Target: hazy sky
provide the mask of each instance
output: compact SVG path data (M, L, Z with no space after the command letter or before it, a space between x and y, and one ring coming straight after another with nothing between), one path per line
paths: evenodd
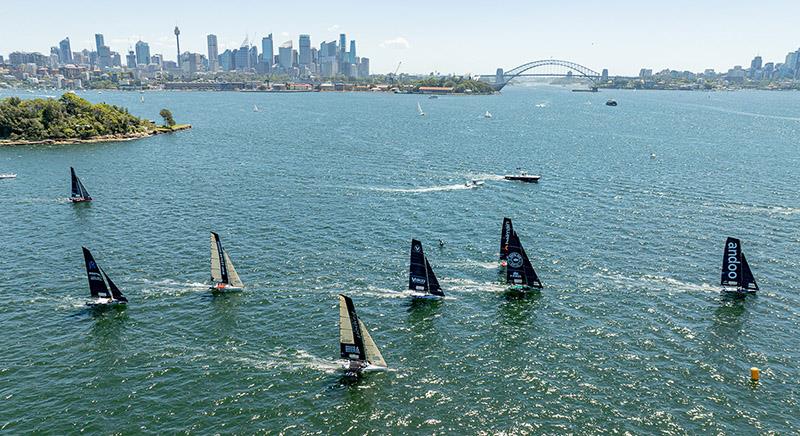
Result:
M206 53L206 34L218 34L220 50L239 47L246 37L259 44L262 37L272 32L277 45L288 39L296 41L299 33L310 33L315 48L324 40L334 40L342 31L358 42L357 55L370 57L372 72L389 72L402 60L401 72L425 73L430 72L487 74L499 67L509 69L526 62L550 57L573 61L597 70L608 68L612 74L636 75L641 67L701 71L706 68L725 70L736 64L747 66L754 55L759 54L767 61L783 62L786 52L800 48L800 0L673 0L657 2L624 0L548 2L515 0L474 2L439 0L408 0L383 3L309 0L294 2L227 0L164 1L142 0L121 2L79 0L61 1L0 0L0 54L5 55L14 50L48 52L64 37L69 35L73 51L94 47L94 33L104 33L107 45L122 54L140 38L150 44L152 53L163 53L167 59L175 59L173 26L181 27L181 50Z

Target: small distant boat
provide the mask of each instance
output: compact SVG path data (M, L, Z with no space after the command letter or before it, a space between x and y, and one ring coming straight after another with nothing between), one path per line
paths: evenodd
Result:
M502 226L501 230L500 247L500 253L499 258L501 266L505 267L507 262L506 262L509 250L509 246L511 238L511 236L514 232L512 221L510 218L504 217Z
M74 203L87 202L92 201L92 198L76 174L73 167L70 167L71 177L71 192L70 201Z
M420 103L418 101L417 106L419 116L425 116L426 114L421 107Z
M345 360L343 366L346 377L357 378L365 371L384 370L388 367L377 346L371 337L365 325L358 317L352 301L349 297L339 294L340 325L340 357Z
M436 95L432 95L427 98L431 99L436 99L440 98Z
M0 179L15 179L17 176L17 174L11 173L3 173L1 174L0 175Z
M421 242L413 238L411 242L410 260L408 289L416 292L411 296L415 298L439 298L444 297L444 294L426 256L425 256Z
M222 245L218 234L211 231L211 279L214 283L210 288L215 291L238 291L242 290L244 286L238 275L230 258Z
M90 306L99 306L115 304L126 304L128 300L105 272L96 263L91 253L86 247L82 247L88 279L91 297L94 299L86 304Z
M489 119L493 118L492 114L488 111L486 111L484 115L484 118Z
M617 106L618 104L615 100L611 99L609 99L605 104L608 106Z
M650 159L653 160L657 159L656 158L656 154L655 153L651 153L650 155Z
M721 272L721 285L724 292L734 292L738 294L754 293L760 289L755 280L746 258L742 250L740 240L732 237L728 237L725 244Z
M484 181L474 180L475 179L465 182L465 186L471 188L476 188L484 185L485 182Z
M260 112L260 110L257 105L254 105L253 110L253 112Z
M537 175L528 175L526 171L521 171L520 174L514 175L505 175L503 178L507 180L518 181L533 183L538 182L541 176Z
M140 102L143 103L145 102L144 95L140 95Z
M543 286L530 261L524 249L516 232L512 231L509 238L509 242L507 246L508 253L506 259L506 276L507 284L511 285L509 291L525 292L534 289L541 289Z

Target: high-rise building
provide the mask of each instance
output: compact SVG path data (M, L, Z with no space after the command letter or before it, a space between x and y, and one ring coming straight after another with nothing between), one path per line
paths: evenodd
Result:
M112 67L112 56L110 48L107 46L103 45L98 48L97 55L97 61L98 65L101 69L108 68ZM102 40L102 34L101 37Z
M751 67L750 65L751 70L757 70L762 68L762 57L760 56L756 56L751 62Z
M337 52L338 50L336 40L329 43L323 41L320 46L318 57L319 57L319 61L320 75L327 78L336 76L338 72Z
M234 61L235 66L235 70L240 71L245 71L251 69L250 60L250 48L249 44L246 39L242 46L235 52Z
M209 64L208 69L211 72L216 72L218 69L218 45L217 36L213 34L207 35L208 59Z
M312 61L311 56L311 40L309 35L305 34L301 34L299 37L299 56L298 63L300 67L309 67Z
M174 30L174 33L176 37L177 58L178 66L180 69L181 65L181 56L180 45L180 41L179 37L180 33L178 26L176 26Z
M126 56L126 64L127 68L131 69L135 69L137 66L136 55L133 50L129 50L128 54Z
M366 78L369 77L370 73L370 67L369 58L362 57L361 59L360 57L360 61L358 64L358 77L362 78Z
M70 41L68 37L67 37L59 43L60 57L61 63L66 64L73 64L73 57L72 55Z
M356 41L351 39L350 43L349 62L349 63L354 64L356 64Z
M235 68L235 50L226 49L223 53L219 55L218 59L220 67L222 71L233 71Z
M280 68L287 72L292 68L292 54L293 48L292 41L290 40L283 43L279 48L279 64Z
M104 42L104 38L102 34L95 34L96 47L96 51L99 53L101 47L105 46Z
M273 37L271 33L268 36L262 39L262 62L266 65L262 68L265 73L271 73L272 69L274 54Z
M137 65L148 65L150 60L150 50L148 44L140 40L135 45L135 50Z
M254 69L257 67L258 59L259 58L258 53L257 46L253 45L249 47L248 59L249 69Z

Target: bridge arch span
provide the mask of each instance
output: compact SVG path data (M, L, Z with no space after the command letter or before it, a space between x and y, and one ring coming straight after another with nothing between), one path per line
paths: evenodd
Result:
M527 71L546 66L557 66L566 68L577 73L579 77L583 77L595 82L601 77L601 74L594 70L574 62L556 59L545 59L526 63L507 71L498 71L496 78L495 88L499 91L501 89L512 80L525 74Z

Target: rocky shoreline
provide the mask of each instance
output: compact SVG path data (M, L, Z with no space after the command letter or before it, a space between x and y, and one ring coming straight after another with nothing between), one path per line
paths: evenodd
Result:
M171 127L158 126L151 131L126 134L104 135L85 139L79 138L46 139L36 140L0 140L0 146L37 145L68 145L90 143L115 142L120 141L129 141L153 136L166 133L171 133L189 129L193 126L189 124L182 124Z

